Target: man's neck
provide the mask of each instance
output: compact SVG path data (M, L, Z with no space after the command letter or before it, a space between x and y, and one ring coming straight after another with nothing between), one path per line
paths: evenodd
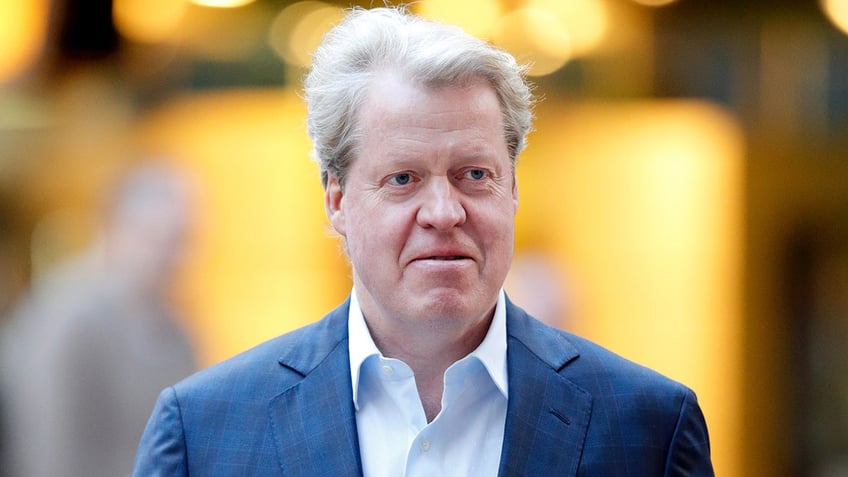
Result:
M432 327L422 326L423 329L388 332L380 326L374 326L363 309L366 322L373 340L383 356L400 360L407 364L413 371L419 396L428 422L432 421L440 411L444 384L444 373L452 364L466 356L476 349L485 338L492 320L492 313L475 326L458 336L453 331L449 332L443 329L434 330ZM416 339L409 339L412 335Z

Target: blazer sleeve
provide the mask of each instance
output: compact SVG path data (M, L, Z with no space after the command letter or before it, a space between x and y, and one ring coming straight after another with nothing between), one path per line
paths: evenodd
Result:
M165 477L188 476L185 437L181 411L176 392L172 386L161 392L142 436L136 456L133 477Z
M695 395L691 390L687 390L681 406L675 431L670 444L665 473L665 477L681 477L685 476L710 477L715 475L711 462L709 437L704 417Z

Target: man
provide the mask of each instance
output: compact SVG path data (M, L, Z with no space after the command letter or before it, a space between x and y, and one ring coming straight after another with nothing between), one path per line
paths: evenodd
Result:
M124 475L130 470L151 404L163 387L196 371L192 349L183 331L168 293L186 249L188 234L193 218L190 179L169 165L150 162L132 168L115 187L105 208L96 239L84 252L66 260L37 279L25 300L18 306L4 331L2 347L3 367L0 386L4 416L4 443L8 443L8 462L3 470L13 477Z
M371 476L502 475L633 476L712 475L706 426L692 391L582 339L539 323L507 299L502 289L513 252L514 218L519 200L513 168L530 126L530 92L513 58L454 28L421 20L396 8L354 10L323 39L305 83L309 130L325 188L325 210L334 229L342 238L352 266L354 287L349 299L319 322L273 340L163 391L140 444L135 475L362 475Z

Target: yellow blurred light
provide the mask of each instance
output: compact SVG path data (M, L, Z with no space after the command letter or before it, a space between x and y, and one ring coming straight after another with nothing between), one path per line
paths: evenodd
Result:
M494 43L513 54L519 62L531 64L529 74L533 76L541 76L552 73L560 68L570 59L572 51L572 42L568 31L559 19L544 10L530 7L516 10L502 17L496 28L493 39Z
M574 305L570 328L634 360L690 385L697 392L713 438L713 457L717 475L737 475L741 407L742 333L744 329L741 296L743 261L744 163L743 134L734 118L718 107L698 101L649 101L628 103L540 104L535 136L517 171L522 202L518 217L533 229L520 232L546 242L554 260L566 269L573 285Z
M335 24L340 21L343 15L342 9L319 1L303 1L291 5L280 12L272 23L269 34L269 43L278 56L291 65L306 67L310 64L312 54L319 44L325 33Z
M454 0L424 0L413 5L417 13L421 15L444 23L458 25L471 34L480 38L491 39L493 32L493 27L503 13L499 2L492 0L467 0L459 3Z
M138 129L138 142L147 150L161 151L177 160L199 179L201 209L193 250L180 290L182 301L188 305L193 337L197 339L202 364L212 364L274 336L316 320L343 300L351 287L346 261L336 239L329 234L323 203L323 193L316 164L308 158L311 145L303 125L305 105L294 89L251 89L202 93L175 98L148 115Z
M162 42L173 36L185 14L187 5L186 0L113 0L113 20L116 28L122 36L133 41L144 43L157 43Z
M43 48L45 41L47 28L48 6L49 2L45 0L0 0L0 82L13 78L32 64L38 56Z
M822 9L831 22L844 33L848 34L848 0L821 0L820 3Z
M239 61L252 54L260 48L266 37L268 17L263 10L250 8L230 10L198 7L192 4L186 14L185 19L180 26L180 43L190 54L217 61Z
M219 8L231 8L240 7L254 2L256 0L188 0L192 3L201 6Z
M569 33L571 40L572 55L576 57L584 55L594 50L603 39L608 29L609 15L605 3L601 0L529 0L528 7L535 8L547 12L555 17Z
M656 7L665 6L676 2L678 0L633 0L634 2L645 6Z

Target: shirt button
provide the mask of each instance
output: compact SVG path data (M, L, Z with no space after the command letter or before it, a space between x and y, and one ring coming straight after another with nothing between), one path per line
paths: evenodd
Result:
M384 365L381 369L382 369L382 373L387 376L391 376L393 373L393 369L392 367L388 365Z
M419 444L422 451L427 452L430 448L430 441L427 439L421 439Z

